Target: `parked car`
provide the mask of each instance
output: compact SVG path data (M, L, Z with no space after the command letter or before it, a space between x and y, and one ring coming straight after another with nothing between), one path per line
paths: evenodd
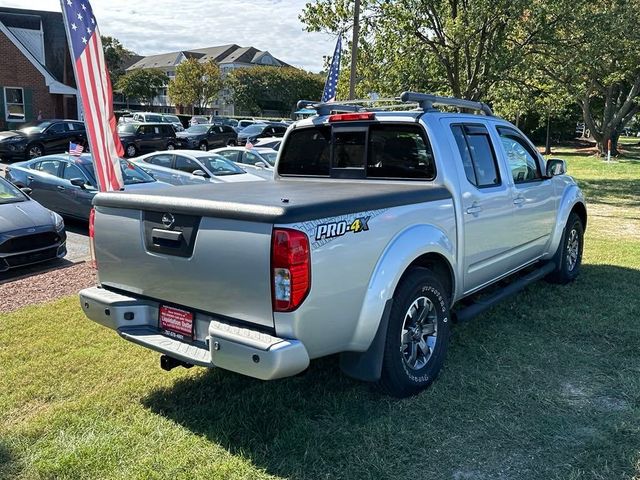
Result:
M176 115L168 114L162 114L161 117L162 117L162 121L168 123L172 124L176 132L181 132L185 130L180 120Z
M318 116L298 122L286 133L276 166L275 181L246 185L193 186L155 194L102 193L95 198L95 247L101 286L79 292L84 313L91 319L114 330L125 339L161 353L162 368L197 365L225 369L264 380L293 376L308 368L311 359L340 353L340 366L349 376L378 383L391 394L402 398L420 392L435 380L445 360L453 322L468 320L540 278L567 284L579 275L587 216L584 196L560 159L545 160L525 135L482 103L405 91L399 99L420 108L411 110L353 112L353 105L315 104ZM522 177L520 164L512 171L508 138L527 152L527 171ZM438 112L434 104L477 110L480 114Z
M219 125L224 125L236 128L238 124L238 120L230 118L221 116L211 115L209 118L209 122L207 123Z
M267 137L265 138L261 138L256 141L253 145L254 147L269 148L278 151L282 142L282 137Z
M243 119L238 121L237 127L237 131L239 132L245 128L251 125L258 123L265 123L258 120L248 119Z
M141 168L158 180L175 185L184 185L208 183L229 183L265 180L258 176L250 174L230 161L219 155L199 150L181 150L179 151L171 151L157 152L139 157L134 162Z
M236 132L232 127L224 125L198 124L190 127L182 132L178 132L175 136L179 139L181 148L207 150L211 148L227 145L236 145L238 136Z
M5 160L26 159L38 157L50 153L59 153L67 151L70 142L86 146L87 142L85 127L82 121L71 120L44 120L26 124L18 130L0 132L0 157Z
M126 157L134 157L140 154L160 150L170 150L176 148L179 144L174 128L170 125L166 123L126 123L118 126L118 134L125 151Z
M213 150L210 152L215 154L220 155L236 164L240 167L249 172L266 179L273 179L274 175L274 166L276 161L277 153L275 150L268 148L255 148L247 149L244 147L227 147Z
M270 123L260 124L256 123L245 128L238 133L238 145L245 145L248 141L253 144L255 142L260 138L271 137L282 137L287 129L286 125L279 123Z
M51 155L15 164L7 168L5 174L7 179L19 187L31 189L30 196L46 207L64 216L72 217L88 221L93 199L97 192L97 183L91 154L83 154L78 157ZM126 191L141 190L149 190L170 186L165 183L159 182L128 160L121 160L121 167Z
M47 209L27 195L28 189L22 191L0 176L0 272L4 272L10 269L64 257L66 253L66 236L64 222L61 216Z
M131 116L135 122L142 123L159 123L163 122L163 115L159 113L149 112L132 112Z
M189 122L190 125L205 124L209 124L210 122L208 117L204 116L192 116Z

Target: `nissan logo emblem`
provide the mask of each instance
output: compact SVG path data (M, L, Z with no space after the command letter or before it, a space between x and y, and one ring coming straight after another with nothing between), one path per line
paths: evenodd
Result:
M161 221L165 228L169 229L173 227L175 220L174 216L170 213L164 213L162 217Z

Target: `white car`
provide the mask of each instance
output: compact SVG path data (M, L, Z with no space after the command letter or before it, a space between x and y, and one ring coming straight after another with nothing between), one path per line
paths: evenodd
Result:
M225 147L209 151L221 156L233 162L240 167L248 171L265 179L273 179L274 166L277 158L277 152L270 148L258 148L256 147L248 149L244 147Z
M260 138L253 146L257 148L269 148L278 151L282 142L283 138L281 137L267 137L265 138Z
M261 181L265 178L248 173L234 163L215 153L197 150L166 150L152 153L138 157L133 162L148 173L158 180L175 185L185 185L200 184L208 182L219 183Z

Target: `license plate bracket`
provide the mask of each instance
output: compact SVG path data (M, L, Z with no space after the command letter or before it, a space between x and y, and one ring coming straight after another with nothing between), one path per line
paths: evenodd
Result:
M161 305L159 309L159 329L163 331L166 335L182 340L187 340L192 341L194 337L194 316L193 312L165 305Z

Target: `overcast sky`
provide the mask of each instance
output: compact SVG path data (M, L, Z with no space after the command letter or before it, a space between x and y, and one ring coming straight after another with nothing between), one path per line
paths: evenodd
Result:
M128 48L142 55L147 55L234 43L243 46L253 46L261 50L267 50L273 55L292 65L316 72L323 68L323 57L332 55L336 39L324 34L303 32L303 26L298 17L307 0L90 0L102 35L109 35L117 38ZM1 6L60 11L59 0L1 0Z

